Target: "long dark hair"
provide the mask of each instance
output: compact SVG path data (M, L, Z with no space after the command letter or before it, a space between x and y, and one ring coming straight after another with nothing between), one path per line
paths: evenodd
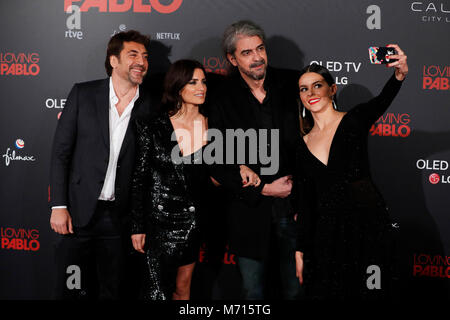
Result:
M162 98L162 107L164 111L168 112L169 116L173 116L180 110L182 103L182 99L180 92L188 82L192 79L195 69L201 69L206 77L206 72L202 64L195 60L182 59L177 61L171 65L164 79L164 90ZM199 105L199 112L203 114L203 108Z
M306 109L301 101L299 97L298 104L299 102L300 126L300 130L302 135L307 135L314 125L314 121L311 112ZM299 79L306 73L311 72L316 73L322 76L326 82L330 87L335 83L334 77L331 74L328 69L318 64L314 63L307 66L301 70ZM334 102L337 103L336 94L333 97ZM302 116L304 109L305 111L305 117Z

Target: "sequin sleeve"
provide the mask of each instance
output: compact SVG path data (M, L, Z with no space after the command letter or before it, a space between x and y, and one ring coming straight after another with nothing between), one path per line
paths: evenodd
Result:
M136 140L137 146L137 151L131 189L131 234L138 234L145 233L145 198L151 199L150 194L150 187L152 176L152 167L150 162L152 149L152 139L148 124L142 120L136 120L135 123L137 136Z

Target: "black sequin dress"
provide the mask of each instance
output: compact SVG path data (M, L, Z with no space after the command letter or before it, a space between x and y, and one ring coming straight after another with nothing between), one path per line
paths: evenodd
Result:
M178 267L196 262L198 258L200 245L199 228L199 217L202 211L202 192L209 181L207 167L201 160L203 148L185 157L179 156L178 160L173 161L173 154L181 155L177 141L172 139L173 129L169 116L165 114L149 121L137 120L136 124L138 151L135 170L132 183L131 220L132 234L146 234L145 246L148 275L144 285L143 299L152 300L170 300L175 289L177 271Z
M368 132L371 126L386 110L400 89L402 82L392 76L379 95L368 102L357 106L345 114L336 130L330 149L327 166L317 159L309 150L302 138L297 153L297 172L299 192L299 206L297 250L304 253L304 282L307 296L314 299L366 299L385 297L393 276L391 247L392 235L392 225L385 202L372 181L369 170L368 147ZM377 285L375 278L369 279L375 272L367 267L378 266L381 273L381 289L368 289Z

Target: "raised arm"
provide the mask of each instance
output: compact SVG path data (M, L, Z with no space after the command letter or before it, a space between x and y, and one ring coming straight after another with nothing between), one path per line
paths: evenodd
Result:
M380 94L369 101L361 104L352 109L351 111L364 122L368 130L373 123L386 111L400 90L403 80L405 79L408 72L407 57L398 45L394 44L391 44L387 47L392 47L396 49L398 54L389 57L398 61L385 65L390 68L395 68L394 74L393 74L385 85Z

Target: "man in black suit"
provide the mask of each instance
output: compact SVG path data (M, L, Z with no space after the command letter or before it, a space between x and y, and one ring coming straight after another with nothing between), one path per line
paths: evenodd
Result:
M235 158L234 165L215 165L213 171L213 177L229 191L228 207L229 233L230 249L236 253L238 266L242 277L244 299L262 299L267 297L267 281L270 265L276 268L276 276L271 275L271 281L275 278L281 290L281 296L285 299L296 299L302 294L295 272L295 248L296 230L294 220L294 211L290 203L296 144L300 136L298 106L297 107L299 73L291 70L284 70L268 67L264 31L251 21L239 21L228 27L223 35L223 50L229 62L234 67L224 84L210 91L210 108L208 116L209 128L219 129L225 137L225 153L229 151L228 146L230 137L225 134L228 129L241 129L245 132L256 131L258 138L258 144L247 143L245 150L247 157L243 163ZM261 157L261 151L272 151L269 174L264 174L264 169L269 169ZM239 173L248 167L259 176L249 174L250 180L246 181L244 189ZM260 156L256 162L251 162L251 152ZM261 138L265 131L268 141ZM278 131L279 137L271 134ZM258 149L251 149L257 144Z
M57 298L85 298L118 299L124 260L124 245L131 240L127 234L127 215L132 171L134 166L135 144L133 124L136 117L147 117L150 113L150 96L140 87L148 68L148 54L149 38L136 31L132 30L114 35L109 41L105 63L106 70L109 77L105 79L75 84L69 95L57 127L52 150L51 175L50 179L52 211L50 221L51 227L58 235L56 247L57 281ZM93 282L97 284L94 288L88 288L88 284Z

